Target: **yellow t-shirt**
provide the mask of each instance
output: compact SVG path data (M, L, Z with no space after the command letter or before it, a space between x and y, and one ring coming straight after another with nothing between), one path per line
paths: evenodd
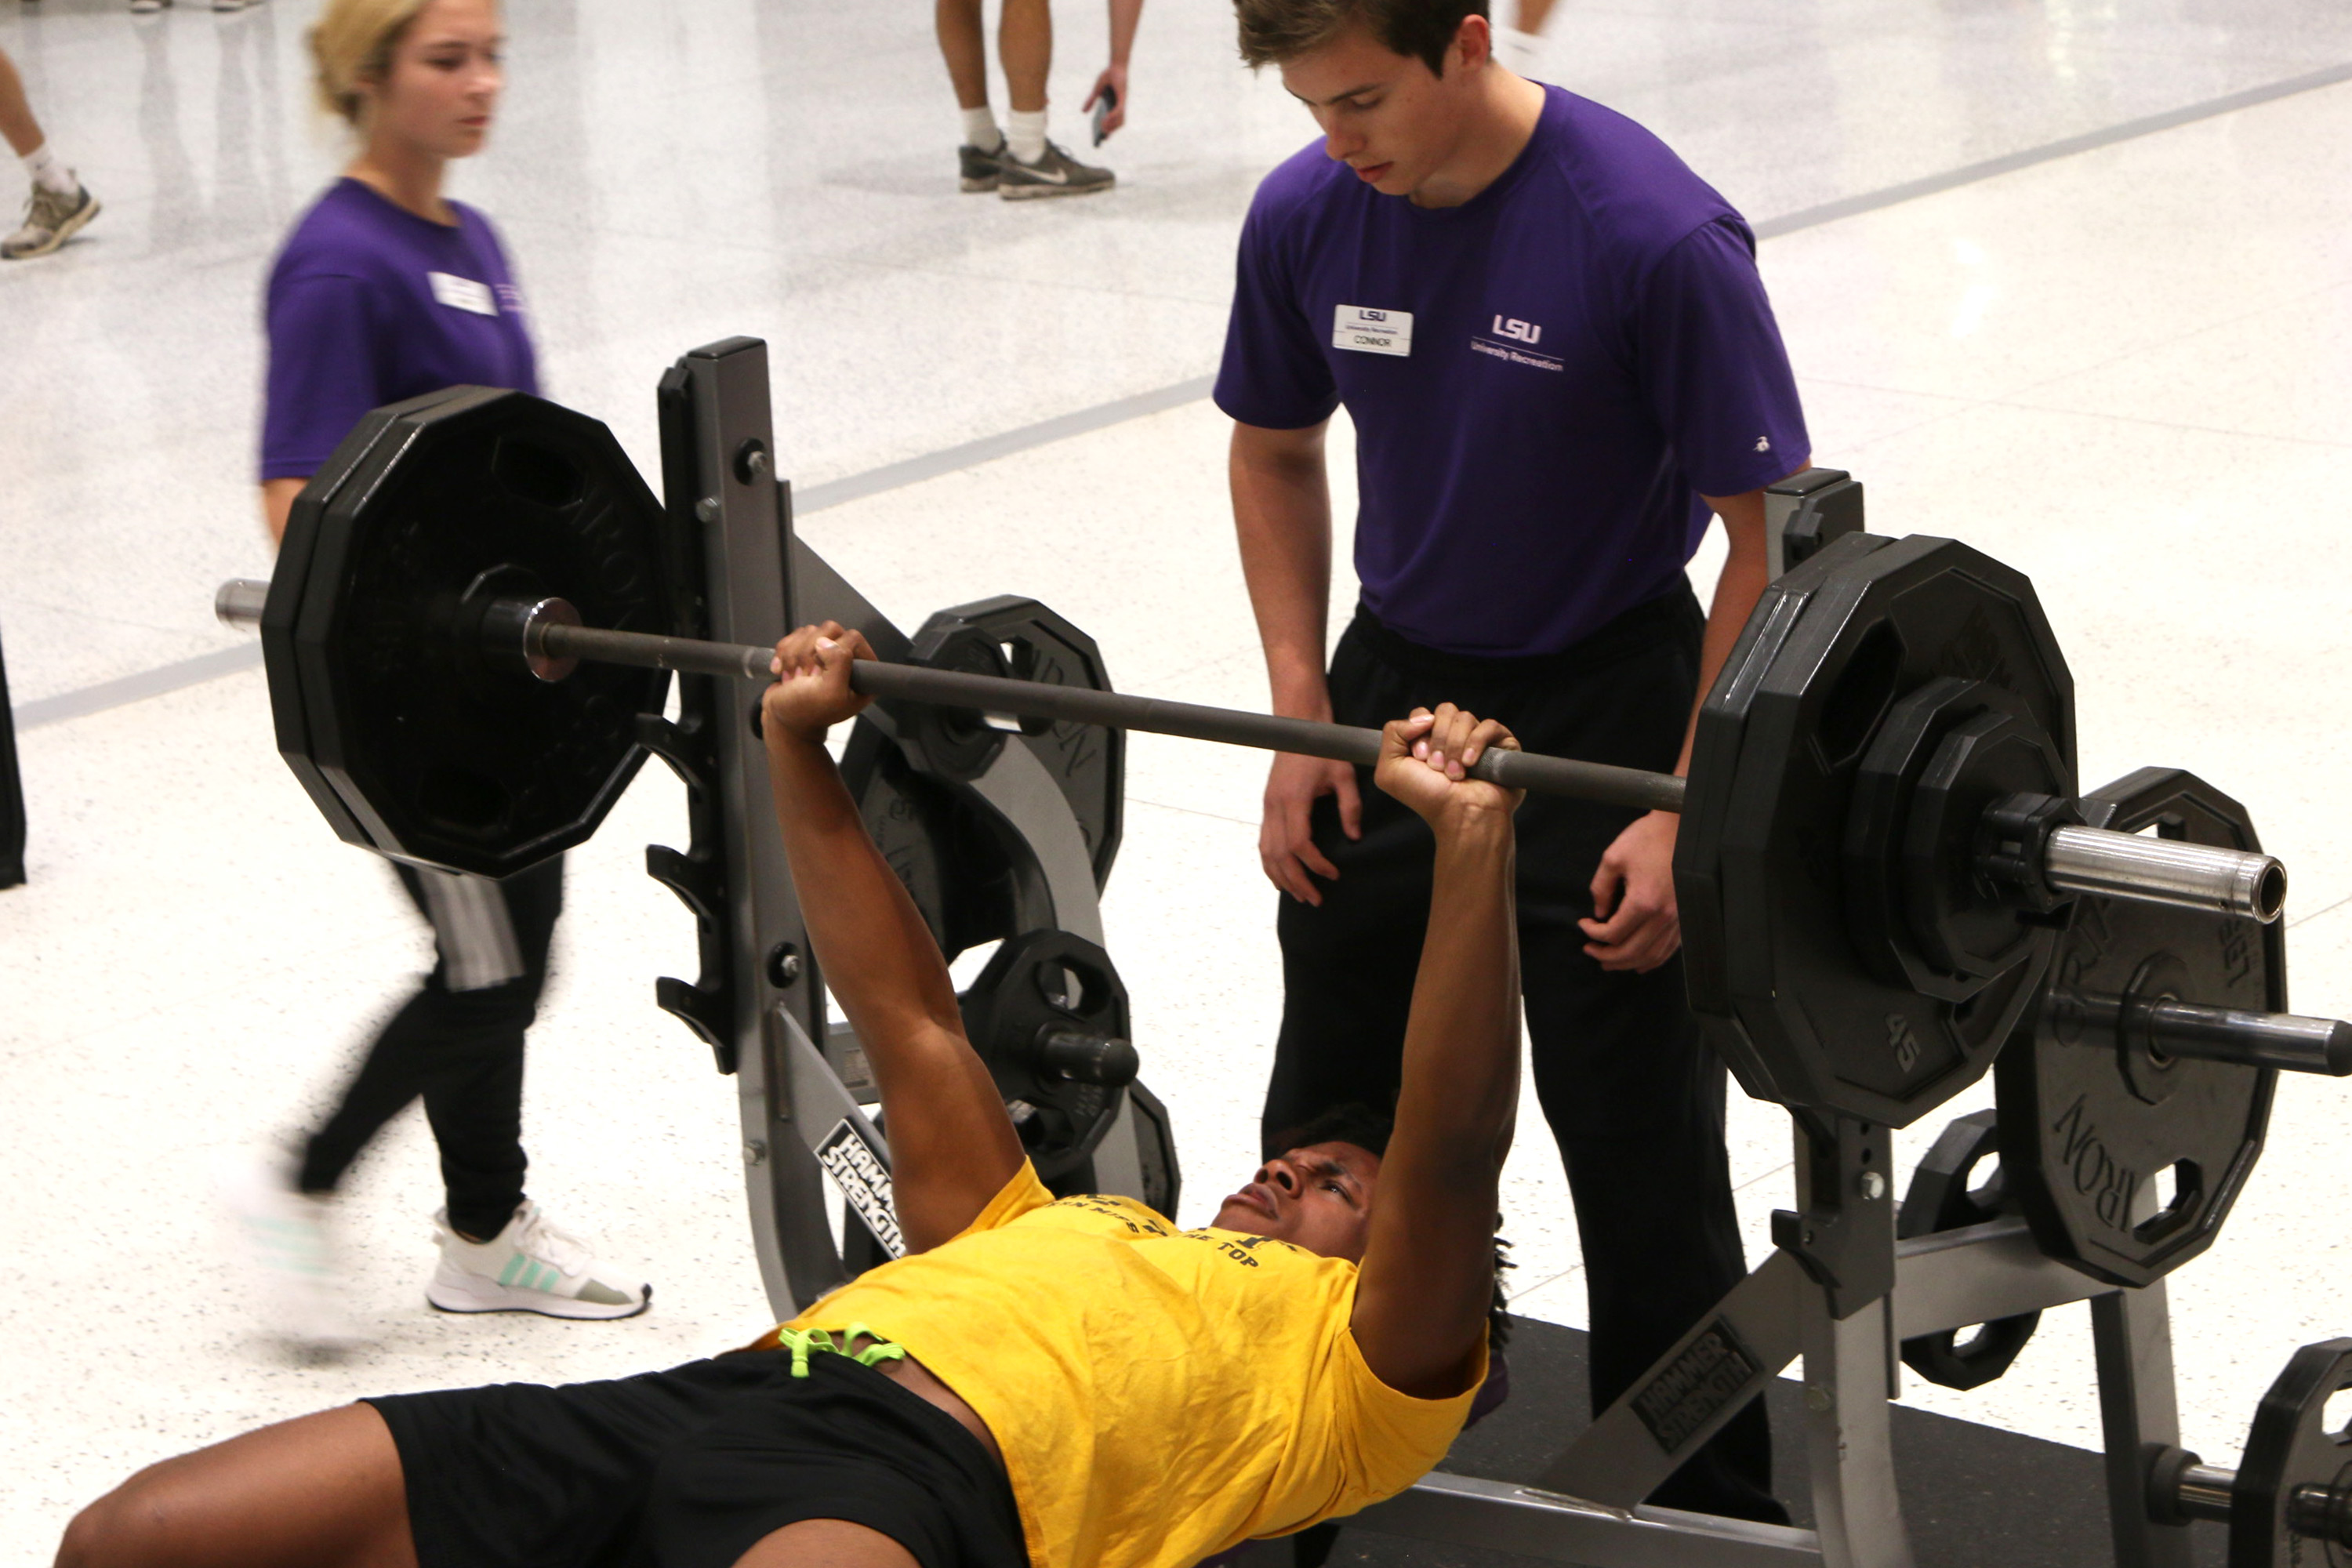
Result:
M1181 1233L1141 1204L1118 1196L1052 1197L1026 1163L971 1226L950 1243L874 1269L822 1300L787 1327L843 1330L858 1321L920 1360L974 1409L999 1442L1020 1510L1029 1555L1036 1568L1182 1568L1249 1538L1287 1533L1402 1491L1440 1460L1463 1425L1484 1365L1484 1350L1469 1389L1450 1400L1420 1400L1385 1386L1364 1363L1349 1328L1359 1269L1279 1241L1210 1228Z

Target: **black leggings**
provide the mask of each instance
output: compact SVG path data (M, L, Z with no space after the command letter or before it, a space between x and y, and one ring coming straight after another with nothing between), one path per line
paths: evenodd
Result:
M435 927L437 963L420 988L379 1036L335 1111L308 1142L297 1183L305 1193L330 1193L383 1123L421 1096L439 1152L450 1224L465 1235L486 1238L500 1231L523 1200L527 1159L520 1138L524 1041L545 982L551 935L563 900L561 857L508 879L454 889L448 878L433 886L409 866L396 866L404 889ZM511 977L485 986L480 980L502 973Z
M1590 882L1601 854L1636 814L1555 796L1529 796L1517 815L1519 956L1536 1090L1570 1177L1587 1273L1592 1406L1604 1409L1745 1273L1730 1187L1724 1130L1726 1076L1686 1007L1680 956L1646 975L1606 973L1585 953L1577 919L1591 914ZM1319 1110L1354 1100L1387 1110L1398 1095L1403 1033L1428 914L1433 848L1427 826L1358 770L1364 836L1351 842L1340 831L1333 798L1317 802L1315 842L1340 871L1318 909L1283 897L1277 920L1286 982L1285 1014L1262 1124L1267 1153ZM1526 658L1475 658L1419 648L1360 613L1337 647L1329 678L1336 721L1371 727L1446 700L1509 725L1525 749L1660 771L1674 766L1696 694L1703 617L1687 587L1633 610L1564 654ZM1761 1403L1750 1406L1654 1494L1659 1504L1785 1523L1770 1490L1770 1442Z

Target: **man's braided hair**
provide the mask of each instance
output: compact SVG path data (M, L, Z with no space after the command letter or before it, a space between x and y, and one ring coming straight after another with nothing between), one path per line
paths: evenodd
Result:
M1394 1130L1394 1118L1358 1100L1333 1107L1273 1141L1274 1149L1294 1149L1331 1142L1346 1142L1384 1158ZM1507 1256L1511 1243L1499 1233L1501 1215L1496 1215L1494 1245L1494 1281L1488 1324L1490 1350L1500 1351L1507 1342L1509 1325L1503 1273L1516 1266Z

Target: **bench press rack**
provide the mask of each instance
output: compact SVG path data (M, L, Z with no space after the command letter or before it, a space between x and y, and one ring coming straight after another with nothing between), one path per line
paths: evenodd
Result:
M1601 1568L1909 1568L1913 1562L1895 1478L1888 1408L1896 1393L1897 1345L1911 1337L2084 1300L2091 1306L2116 1568L2189 1568L2188 1531L2151 1521L2145 1500L2149 1452L2179 1442L2164 1282L2129 1290L2106 1286L2040 1251L2024 1220L2014 1216L1898 1242L1891 1187L1865 1178L1888 1170L1885 1130L1846 1121L1822 1142L1797 1129L1799 1212L1776 1215L1775 1229L1798 1244L1778 1247L1627 1393L1570 1445L1534 1484L1523 1486L1441 1473L1346 1521L1349 1528ZM1789 1363L1802 1358L1805 1440L1817 1528L1807 1531L1648 1507L1640 1501Z

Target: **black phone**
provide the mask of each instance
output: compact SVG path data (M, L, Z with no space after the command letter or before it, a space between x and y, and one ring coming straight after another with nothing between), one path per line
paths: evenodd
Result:
M1116 87L1106 85L1098 98L1093 117L1092 126L1093 146L1099 147L1105 140L1105 120L1118 103L1118 95Z

